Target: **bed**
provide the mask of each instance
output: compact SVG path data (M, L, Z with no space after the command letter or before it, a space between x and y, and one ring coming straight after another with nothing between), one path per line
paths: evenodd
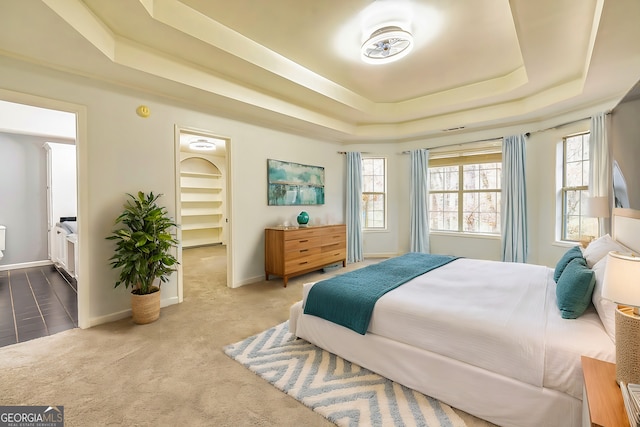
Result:
M456 259L412 279L383 295L375 304L365 335L303 311L314 283L304 284L303 299L292 306L289 325L293 334L348 360L478 417L502 426L580 426L582 421L582 400L583 384L580 355L615 362L614 304L599 297L608 250L638 251L640 240L640 212L627 209L614 209L611 236L607 235L591 243L581 254L595 279L586 309L575 319L565 319L558 305L563 303L563 296L556 298L556 287L565 286L564 278L555 281L556 268L527 264L505 263L467 259Z

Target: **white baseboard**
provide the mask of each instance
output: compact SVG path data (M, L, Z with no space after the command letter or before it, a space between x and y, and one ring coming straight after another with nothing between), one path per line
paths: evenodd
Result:
M131 308L117 312L113 313L103 316L97 317L90 319L88 328L102 324L120 320L126 318L131 317ZM178 296L161 300L161 308L176 304L178 303Z
M89 323L89 328L102 324L111 322L123 319L131 316L131 309L130 308L121 311L98 317L90 318Z
M232 288L237 288L243 286L266 280L264 275L259 275L261 276L253 276L255 277L245 279L239 282L236 282ZM274 278L276 277L280 278L280 276L273 276Z
M27 268L44 266L53 264L51 260L43 260L41 261L36 261L21 263L14 264L0 265L0 271L19 269Z
M179 300L177 296L175 296L165 299L161 299L161 308L180 303L179 302Z

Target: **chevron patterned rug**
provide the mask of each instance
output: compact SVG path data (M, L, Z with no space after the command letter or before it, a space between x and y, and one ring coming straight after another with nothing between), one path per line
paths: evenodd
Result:
M450 407L432 398L398 384L336 356L290 334L287 321L257 335L223 348L226 354L280 390L286 393L339 426L373 426L464 427L465 423Z

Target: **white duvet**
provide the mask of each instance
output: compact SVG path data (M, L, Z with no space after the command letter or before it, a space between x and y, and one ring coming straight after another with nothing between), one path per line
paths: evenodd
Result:
M528 264L495 262L462 258L420 276L389 292L379 299L375 307L368 332L424 349L538 387L549 387L581 398L580 355L584 354L608 360L613 358L614 348L592 307L579 319L571 320L562 319L556 306L553 270L547 267ZM305 287L305 299L311 284Z

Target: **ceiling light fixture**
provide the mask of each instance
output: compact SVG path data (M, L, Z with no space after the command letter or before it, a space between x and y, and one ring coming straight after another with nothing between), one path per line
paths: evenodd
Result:
M378 64L391 62L403 58L412 50L413 44L413 37L411 33L396 26L386 26L375 31L371 35L361 46L361 56L364 62L372 64Z
M189 143L189 147L194 150L205 151L212 151L216 150L216 146L215 143L205 139L197 139L195 140L194 140Z

